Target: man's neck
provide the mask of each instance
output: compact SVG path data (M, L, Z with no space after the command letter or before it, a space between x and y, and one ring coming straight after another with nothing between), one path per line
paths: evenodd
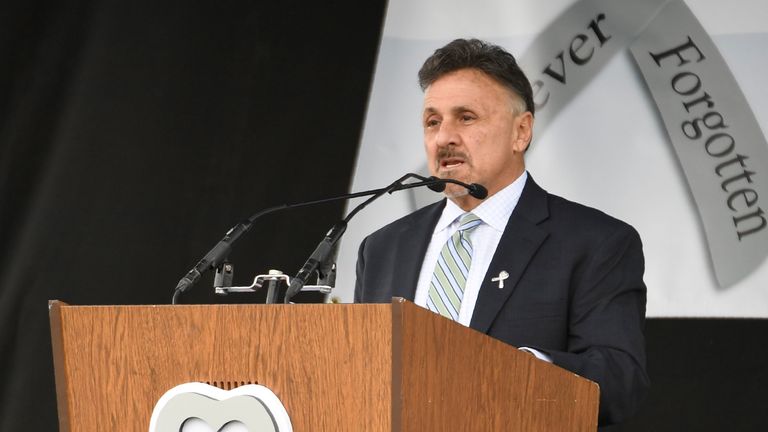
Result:
M475 208L482 203L482 200L473 197L467 193L467 194L461 196L455 197L450 197L449 199L466 212L470 212Z

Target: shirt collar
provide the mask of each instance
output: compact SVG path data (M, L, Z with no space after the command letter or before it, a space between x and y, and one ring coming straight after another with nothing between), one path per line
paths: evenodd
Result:
M525 184L528 177L527 171L524 171L516 180L495 194L485 200L471 212L477 216L486 224L499 232L503 232L512 213L518 202ZM466 212L449 199L435 227L436 232L446 229L462 215Z

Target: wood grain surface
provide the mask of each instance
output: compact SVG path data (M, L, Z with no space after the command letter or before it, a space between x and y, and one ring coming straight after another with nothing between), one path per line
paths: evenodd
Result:
M370 305L301 304L297 305L69 306L59 302L51 302L51 322L61 431L147 431L153 406L165 391L181 383L199 381L230 389L245 383L258 383L271 389L283 402L296 431L596 431L599 390L596 384L398 298L392 304Z
M296 431L391 431L391 305L218 305L172 306L67 306L59 303L51 308L53 338L61 337L61 343L54 343L56 372L66 383L58 383L61 431L147 431L154 403L169 389L184 382L255 382L270 388L284 404Z
M401 302L396 309L394 325L402 328L402 333L395 332L394 378L402 381L392 387L401 395L394 398L394 410L401 410L400 414L394 416L395 431L596 431L599 390L597 384L558 367L539 360L529 354L407 302Z

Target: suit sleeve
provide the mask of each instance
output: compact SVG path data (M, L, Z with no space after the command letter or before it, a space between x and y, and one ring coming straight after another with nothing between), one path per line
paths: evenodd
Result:
M358 256L356 266L356 278L354 294L354 303L362 303L364 299L363 298L363 291L365 268L365 256L364 256L366 241L367 243L368 238L365 238L361 243L358 252Z
M568 322L569 332L567 342L567 351L547 351L555 364L598 383L600 387L600 410L599 421L601 425L618 423L637 411L649 388L649 380L646 371L644 328L646 297L646 288L643 282L644 261L641 242L638 233L627 225L623 225L604 240L592 253L581 275L574 279Z

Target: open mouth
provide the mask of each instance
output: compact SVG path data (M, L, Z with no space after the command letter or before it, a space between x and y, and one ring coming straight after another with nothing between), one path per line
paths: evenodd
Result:
M455 158L445 158L447 159L442 159L440 162L440 167L444 169L453 169L460 166L464 164L464 160L463 159Z

